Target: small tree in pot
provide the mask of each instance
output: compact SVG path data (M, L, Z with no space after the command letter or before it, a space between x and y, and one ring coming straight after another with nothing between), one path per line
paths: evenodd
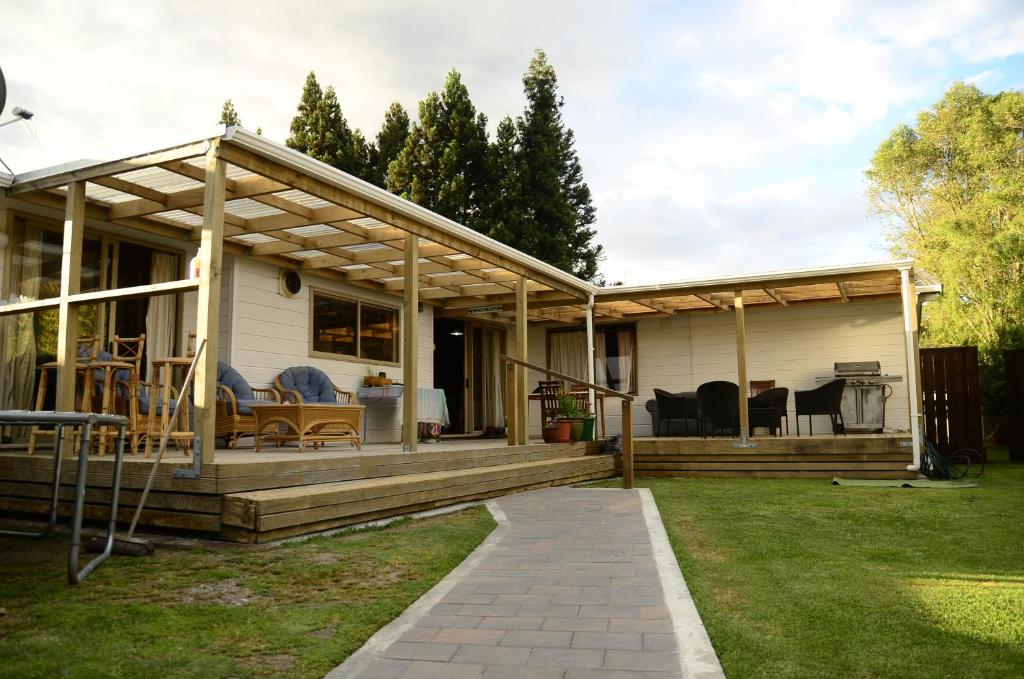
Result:
M584 414L580 407L578 397L562 390L558 395L558 420L561 427L562 422L570 424L570 440L574 442L579 441L582 437L584 422Z

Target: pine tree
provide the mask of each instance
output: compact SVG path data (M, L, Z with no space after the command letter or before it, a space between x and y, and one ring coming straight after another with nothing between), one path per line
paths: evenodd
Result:
M453 69L448 75L442 93L431 92L419 105L419 121L414 124L398 157L389 167L387 182L388 189L441 214L473 228L485 229L485 201L488 190L488 142L486 128L486 116L475 109L459 73Z
M296 114L291 123L291 135L286 142L288 146L336 168L362 178L370 177L370 172L372 149L360 131L351 129L343 113L333 85L322 90L314 72L310 72L305 83Z
M557 78L543 51L537 50L523 79L527 105L517 124L519 157L515 167L518 177L520 197L517 215L524 222L515 228L520 233L513 235L527 252L588 281L598 279L598 266L603 256L603 247L593 242L596 231L590 227L596 217L589 188L583 178L581 165L574 146L575 140L573 131L564 125L561 112L565 101L558 95Z
M521 157L518 131L515 123L511 117L507 116L499 122L494 141L489 150L491 184L489 194L487 235L524 252L531 253L536 252L537 236L536 230L528 231L529 226L536 226L525 219L524 207L527 203L523 200L520 165Z
M242 125L240 117L235 108L232 99L228 98L223 105L220 117L219 123L229 126L240 126Z
M370 146L371 154L370 162L372 170L371 181L381 187L386 189L389 170L389 165L396 160L404 147L410 131L410 121L407 112L398 102L393 102L387 111L380 130L377 135L375 145Z

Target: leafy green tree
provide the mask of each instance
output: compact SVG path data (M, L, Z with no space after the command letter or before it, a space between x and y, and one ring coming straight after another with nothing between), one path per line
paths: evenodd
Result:
M515 220L510 227L510 244L586 280L599 280L598 267L603 257L603 247L593 241L596 233L591 226L596 218L590 190L583 178L582 169L575 147L574 132L564 125L561 110L565 102L558 92L557 77L544 52L537 49L523 80L527 104L516 125L518 134L516 160L505 168L505 172L515 172L519 177L499 179L498 184L515 184L518 194Z
M889 221L891 249L898 256L913 256L918 266L938 276L945 289L940 299L924 306L921 343L928 345L978 345L983 366L985 400L990 412L999 411L1002 349L1024 344L1024 92L1010 91L988 96L972 85L956 82L933 107L919 114L915 126L899 125L877 149L867 174L869 197L875 210Z
M413 125L400 154L389 166L387 185L389 190L465 225L481 230L485 229L483 208L488 190L488 144L485 115L477 112L459 73L453 69L448 75L442 93L431 92L419 105L419 120Z
M376 137L376 143L370 146L371 153L370 162L372 169L372 182L386 189L389 172L389 167L392 162L397 159L404 147L410 131L410 120L408 114L399 102L393 102L386 112L381 128Z
M223 105L220 117L219 124L222 124L230 126L240 126L242 125L240 117L235 108L232 99L228 98Z

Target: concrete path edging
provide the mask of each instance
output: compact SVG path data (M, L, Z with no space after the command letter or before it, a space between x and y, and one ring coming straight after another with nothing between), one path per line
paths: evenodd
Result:
M639 489L645 519L652 543L652 552L656 562L663 591L680 649L680 663L684 678L705 679L726 677L691 596L671 545L661 517L652 493L647 487Z
M437 604L469 573L489 554L498 546L509 531L510 525L507 517L494 499L483 502L498 525L470 555L446 576L411 605L399 616L376 632L363 646L350 656L340 665L325 675L325 679L342 679L359 676L381 653L408 631Z

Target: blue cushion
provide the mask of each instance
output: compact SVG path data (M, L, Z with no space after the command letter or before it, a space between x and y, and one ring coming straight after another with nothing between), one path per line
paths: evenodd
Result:
M337 403L333 386L330 379L322 370L309 366L302 366L289 368L280 374L281 385L287 390L294 390L299 392L305 402L314 403Z
M94 370L94 379L97 389L102 393L103 388L104 372L101 368ZM130 371L127 369L117 369L114 374L114 381L128 381L130 376ZM107 362L114 360L111 353L101 349L97 354L96 360ZM84 358L89 358L89 352L83 348L79 347L79 357Z
M222 384L231 389L235 397L239 401L253 401L255 397L251 387L239 372L224 362L217 361L217 383Z

